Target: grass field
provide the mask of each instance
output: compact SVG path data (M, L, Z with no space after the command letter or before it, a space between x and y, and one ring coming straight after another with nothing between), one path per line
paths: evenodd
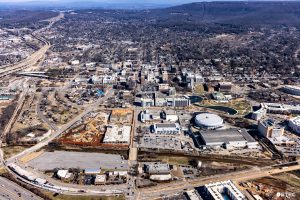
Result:
M2 148L4 155L4 159L7 159L25 150L26 148L27 147L19 146L5 146L7 147L2 147Z
M248 101L239 99L240 100L233 100L226 103L213 101L214 100L204 100L198 105L205 106L223 106L231 108L236 110L238 115L245 115L251 112L252 112L252 107L250 103Z
M188 165L189 164L189 160L191 159L184 157L179 157L163 156L159 156L157 157L159 160L163 160L161 161L166 162L170 164Z
M197 95L201 95L205 92L204 87L202 84L198 84L200 85L196 85L194 89L194 91Z

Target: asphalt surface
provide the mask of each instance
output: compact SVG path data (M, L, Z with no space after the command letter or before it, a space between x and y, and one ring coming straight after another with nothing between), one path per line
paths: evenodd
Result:
M127 171L128 167L127 160L123 160L120 155L114 154L95 153L83 152L74 152L58 151L53 152L46 152L42 155L30 161L29 161L28 165L36 169L43 170L52 170L56 168L65 168L65 169L74 167L83 169L90 168L99 169L100 167L103 169L114 169L123 170Z
M25 200L23 199L30 200L41 200L43 199L39 197L27 190L26 190L15 183L2 177L0 177L0 200L5 200L9 199L14 200Z

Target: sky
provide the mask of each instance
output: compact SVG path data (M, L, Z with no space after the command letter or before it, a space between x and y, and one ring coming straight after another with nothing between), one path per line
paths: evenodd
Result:
M85 0L87 1L99 2L112 3L171 3L169 4L178 3L185 3L194 2L198 0ZM74 2L78 1L83 2L84 0L0 0L0 2L32 2L36 1L43 2Z

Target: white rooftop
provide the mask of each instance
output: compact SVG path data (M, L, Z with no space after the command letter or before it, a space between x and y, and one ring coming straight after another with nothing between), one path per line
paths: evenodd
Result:
M107 125L107 130L105 134L105 136L103 142L106 143L125 143L129 144L130 142L130 138L131 126L123 126L109 125L108 127Z
M300 126L300 116L298 116L289 120L295 125L298 126Z

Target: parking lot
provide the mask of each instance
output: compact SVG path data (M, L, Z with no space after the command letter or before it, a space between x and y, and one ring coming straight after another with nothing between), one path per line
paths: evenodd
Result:
M51 170L55 168L78 168L82 169L89 168L97 168L101 167L103 169L118 169L127 170L128 166L127 160L123 160L121 156L116 154L94 153L76 152L58 151L53 152L46 152L37 158L32 160L28 163L30 166L40 170Z

